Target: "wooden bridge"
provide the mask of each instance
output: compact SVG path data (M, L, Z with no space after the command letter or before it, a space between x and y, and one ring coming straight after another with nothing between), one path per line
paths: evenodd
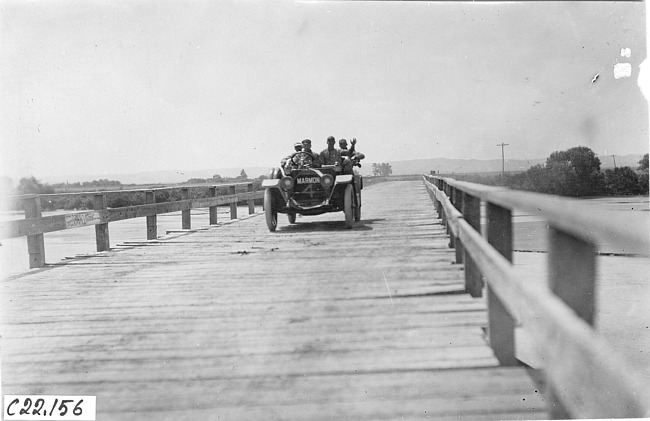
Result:
M233 187L227 196L192 199L187 193L175 204L157 204L150 193L147 204L123 209L106 209L104 194L98 194L96 210L84 213L77 224L96 225L98 255L71 261L62 266L44 265L42 233L65 228L66 217L41 217L37 199L27 198L27 220L2 224L3 238L27 235L34 269L25 275L1 281L0 355L3 394L97 395L97 419L452 419L530 419L556 417L639 417L649 415L648 388L638 383L588 326L591 308L589 274L589 242L574 242L563 224L555 230L566 250L576 250L584 277L565 271L559 257L555 279L576 278L577 288L551 287L556 292L536 295L519 286L509 268L509 206L522 205L538 197L517 197L471 184L427 177L415 180L380 183L363 189L362 221L352 230L345 230L342 213L300 218L295 225L281 224L275 234L267 231L264 219L255 214L224 223L210 217L213 225L192 230L188 209L260 197L259 192L236 193ZM126 217L146 217L150 233L155 230L155 214L182 209L184 230L111 249L107 223ZM521 322L535 327L548 363L540 372L518 362L512 331ZM644 247L643 233L614 229L620 241L638 241ZM484 239L480 233L480 201L487 203L489 227Z

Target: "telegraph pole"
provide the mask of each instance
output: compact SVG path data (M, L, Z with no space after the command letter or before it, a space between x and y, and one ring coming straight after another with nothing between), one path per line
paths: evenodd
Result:
M616 171L617 166L616 168L616 166L615 155L612 155L613 159L614 167Z
M504 151L504 147L509 145L510 144L500 143L502 144L497 144L497 146L500 146L502 150L502 180L503 182L505 171L505 164Z

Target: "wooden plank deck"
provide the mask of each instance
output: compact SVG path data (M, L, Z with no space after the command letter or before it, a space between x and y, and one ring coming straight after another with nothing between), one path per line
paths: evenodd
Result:
M463 268L453 263L455 256L421 181L381 183L363 190L362 224L349 231L344 228L343 213L300 218L292 227L282 215L278 232L267 232L263 215L131 247L120 247L95 257L76 260L64 266L37 271L1 284L0 356L3 394L97 395L98 419L310 419L546 419L544 398L523 367L500 368L483 336L486 317L484 299L473 299L463 292Z

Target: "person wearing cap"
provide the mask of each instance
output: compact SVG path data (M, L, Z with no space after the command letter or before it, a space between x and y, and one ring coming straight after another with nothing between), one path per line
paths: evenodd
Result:
M327 148L320 152L320 160L322 165L341 165L341 155L339 151L334 147L335 143L335 139L332 135L327 138Z
M302 146L302 150L293 154L290 159L287 163L287 166L293 168L317 168L321 166L319 156L311 150L311 139L305 139L301 142Z
M293 146L295 151L286 157L281 160L281 166L284 167L292 158L295 154L302 151L302 142L295 142Z

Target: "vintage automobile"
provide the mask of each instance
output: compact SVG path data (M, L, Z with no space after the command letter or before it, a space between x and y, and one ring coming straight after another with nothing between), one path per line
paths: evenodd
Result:
M287 214L289 223L295 224L297 214L306 215L317 215L329 212L336 212L343 211L345 215L345 227L350 228L361 219L361 191L363 187L361 176L356 174L342 174L340 165L327 165L317 168L312 168L307 165L299 165L295 168L287 169L281 167L272 169L268 179L263 180L265 214L267 226L270 231L275 231L278 223L278 213Z

